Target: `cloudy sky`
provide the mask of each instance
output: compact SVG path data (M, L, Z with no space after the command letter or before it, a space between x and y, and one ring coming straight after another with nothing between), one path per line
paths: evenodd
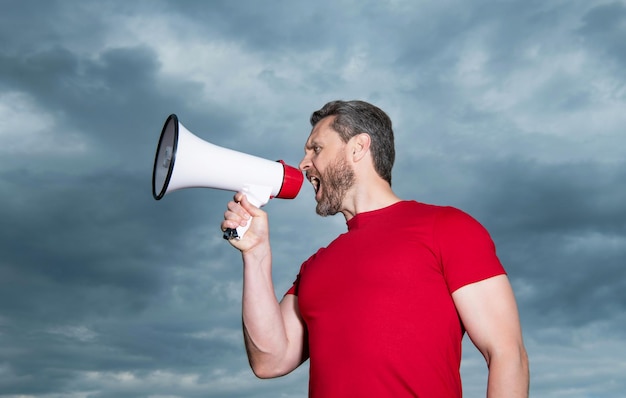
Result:
M332 99L364 99L384 108L394 120L397 148L393 187L402 198L456 206L472 214L489 229L515 289L531 364L531 396L547 398L622 397L626 388L626 1L551 0L487 0L149 1L0 1L0 36L0 396L56 398L165 397L306 397L308 364L280 380L257 380L249 369L240 331L241 263L239 253L220 237L219 223L232 192L203 189L176 191L157 202L151 196L151 173L158 136L166 116L175 112L190 131L213 144L296 165L302 156L311 112ZM302 261L345 229L343 217L316 217L312 189L307 183L296 200L272 200L265 208L271 219L276 292L279 297L290 287ZM483 357L467 342L462 367L465 397L484 397L486 373Z

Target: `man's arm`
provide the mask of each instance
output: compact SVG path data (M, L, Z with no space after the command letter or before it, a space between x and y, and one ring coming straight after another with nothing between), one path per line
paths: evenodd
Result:
M243 286L242 313L244 340L251 368L257 377L266 378L281 376L290 372L299 366L306 358L304 335L304 325L298 310L297 297L293 295L286 295L280 304L276 298L272 279L272 261L267 214L249 203L244 195L239 192L229 204L221 226L223 230L252 222L249 229L241 240L232 239L228 242L241 251L243 260Z
M487 393L488 398L506 397L511 398L528 398L529 382L529 367L527 355L523 342L521 329L516 302L510 283L506 275L501 275L462 287L455 291L452 296L464 326L470 338L474 344L485 357L489 371Z

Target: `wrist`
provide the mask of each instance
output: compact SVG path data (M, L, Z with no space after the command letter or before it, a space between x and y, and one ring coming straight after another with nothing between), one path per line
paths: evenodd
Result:
M271 250L269 246L270 245L260 244L251 247L245 250L241 250L243 261L244 266L256 264L262 264L268 262L268 260L271 265Z

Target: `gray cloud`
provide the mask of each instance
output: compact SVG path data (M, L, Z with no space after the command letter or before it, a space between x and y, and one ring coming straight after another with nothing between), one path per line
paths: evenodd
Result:
M334 98L371 100L387 110L394 120L398 153L393 187L402 197L461 207L488 227L516 290L532 367L532 397L619 397L626 386L620 376L624 369L626 199L624 153L624 2L422 2L322 2L314 6L296 2L162 1L115 2L65 1L5 1L0 22L0 134L4 145L0 149L0 220L0 396L81 397L215 396L304 397L307 391L307 366L278 380L257 380L248 368L240 330L241 259L222 239L218 226L231 192L195 189L171 193L158 203L151 198L150 176L157 137L168 114L177 113L187 129L214 144L297 165L309 128L309 113ZM302 261L345 229L344 219L316 217L311 189L307 184L296 200L272 200L265 208L271 219L276 293L279 297L289 288ZM485 361L467 343L462 370L466 396L485 395Z

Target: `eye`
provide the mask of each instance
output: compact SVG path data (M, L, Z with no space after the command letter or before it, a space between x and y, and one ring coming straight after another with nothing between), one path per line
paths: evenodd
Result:
M322 148L319 146L313 146L313 151L315 154L319 154Z

